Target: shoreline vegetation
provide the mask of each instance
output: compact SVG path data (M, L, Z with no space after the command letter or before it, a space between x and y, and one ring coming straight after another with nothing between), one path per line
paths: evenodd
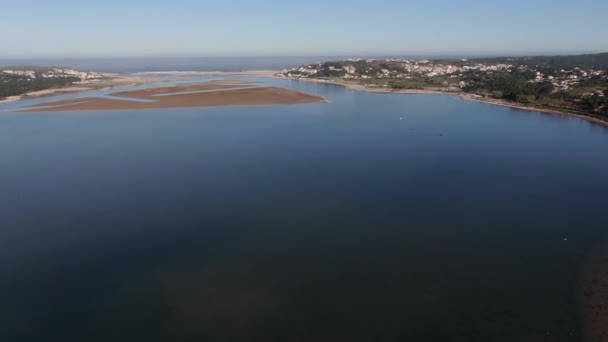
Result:
M499 99L487 98L479 95L467 93L459 91L450 91L438 89L395 89L379 87L374 87L348 81L307 78L295 78L289 80L299 81L321 83L336 85L345 87L352 90L381 94L424 95L441 95L456 96L466 101L472 101L481 103L507 107L520 110L573 117L579 118L587 121L608 127L608 117L607 119L556 109L532 105L526 105Z

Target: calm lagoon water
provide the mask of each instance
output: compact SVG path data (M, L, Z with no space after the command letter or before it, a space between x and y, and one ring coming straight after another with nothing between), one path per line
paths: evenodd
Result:
M0 341L579 341L581 337L577 298L579 265L592 247L606 238L606 200L608 192L608 129L580 120L463 101L455 97L434 95L382 95L357 92L330 85L268 79L263 82L321 95L333 101L329 104L150 111L0 115Z

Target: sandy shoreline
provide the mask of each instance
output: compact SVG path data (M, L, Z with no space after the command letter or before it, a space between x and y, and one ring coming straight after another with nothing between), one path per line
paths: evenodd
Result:
M4 104L14 102L25 99L31 99L47 97L58 95L70 94L94 90L94 88L88 87L79 87L70 86L66 87L60 87L31 92L26 93L21 95L11 96L5 98L0 100L0 104Z
M473 101L488 104L512 108L526 111L546 113L547 114L560 115L579 118L590 122L608 127L608 121L579 114L559 110L511 103L503 100L487 98L471 94L460 92L451 92L443 90L431 89L426 90L418 89L392 89L376 87L368 87L364 85L347 82L340 82L317 79L290 79L290 80L330 84L342 86L354 90L382 94L425 94L444 95L457 96L466 101Z
M573 113L569 112L550 109L540 107L519 105L510 103L502 100L497 99L477 98L476 96L469 94L458 94L463 100L472 101L501 106L522 110L527 111L538 112L555 115L559 115L579 118L590 122L608 127L608 121L587 116Z
M18 101L25 98L38 98L56 95L82 92L92 90L88 87L74 86L64 87L54 88L37 91L27 93L22 95L10 96L2 100L0 100L0 104L3 104Z

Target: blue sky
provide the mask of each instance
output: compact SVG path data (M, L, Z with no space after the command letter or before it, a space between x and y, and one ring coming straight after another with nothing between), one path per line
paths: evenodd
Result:
M214 56L418 55L502 55L579 53L608 51L608 1L520 0L503 1L391 0L310 1L273 0L141 1L115 0L93 1L77 0L12 1L0 0L0 58L29 57Z

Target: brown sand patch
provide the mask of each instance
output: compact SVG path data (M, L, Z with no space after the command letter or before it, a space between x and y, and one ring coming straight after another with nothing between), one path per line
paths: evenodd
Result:
M199 93L181 94L158 97L154 97L155 102L139 102L100 98L80 98L40 104L39 106L61 106L54 108L41 108L22 111L23 112L55 112L133 110L144 110L178 108L212 107L229 106L246 106L292 104L315 103L327 103L326 99L316 96L283 88L273 87L260 87L258 88L251 88Z
M582 306L581 311L585 336L585 341L591 341L595 342L608 341L608 243L604 243L593 251L589 256L582 272L581 287L581 302Z

